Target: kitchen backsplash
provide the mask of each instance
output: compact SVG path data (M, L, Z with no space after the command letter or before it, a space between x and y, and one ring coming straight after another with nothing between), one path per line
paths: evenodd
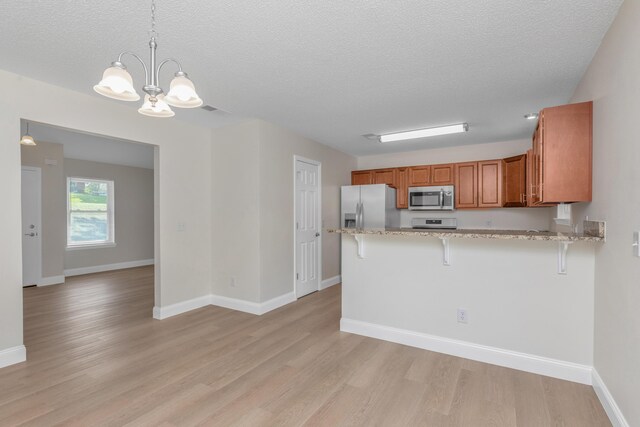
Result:
M401 227L411 227L411 218L445 218L452 217L457 218L458 228L463 229L500 229L505 230L512 229L527 230L531 229L538 230L549 230L554 211L553 208L540 207L542 208L507 208L493 209L459 210L451 212L413 211L401 210Z

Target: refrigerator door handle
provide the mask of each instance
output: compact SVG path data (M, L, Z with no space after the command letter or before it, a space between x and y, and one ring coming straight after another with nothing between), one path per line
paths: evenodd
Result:
M357 202L356 205L355 222L355 229L357 230L359 227L359 202Z
M364 207L364 205L361 201L360 206L360 221L361 229L364 229L365 227Z

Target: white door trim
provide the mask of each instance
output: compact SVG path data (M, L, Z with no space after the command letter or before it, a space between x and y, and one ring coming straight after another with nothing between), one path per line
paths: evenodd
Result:
M37 180L38 184L36 192L37 207L37 230L40 234L37 240L37 251L39 258L37 262L37 267L39 270L37 273L37 279L35 285L39 285L42 280L42 238L43 234L42 229L42 171L40 167L25 166L21 166L21 171L28 171L35 172L37 176ZM22 223L21 224L21 232L24 233L24 228ZM24 286L24 276L22 279L22 286ZM21 189L21 197L23 197L22 188ZM22 261L24 269L24 258ZM22 213L21 214L21 222L22 222Z
M321 162L303 157L298 155L293 155L293 174L292 178L293 186L293 221L292 225L293 231L293 266L294 266L292 274L294 296L297 296L297 283L296 274L297 264L296 251L297 253L296 242L297 233L296 224L296 208L297 204L296 183L296 169L298 161L314 165L318 167L318 193L317 216L319 220L320 235L318 239L318 249L317 253L318 261L318 274L319 278L317 291L321 289L322 279L322 228L323 224L322 217L322 166Z

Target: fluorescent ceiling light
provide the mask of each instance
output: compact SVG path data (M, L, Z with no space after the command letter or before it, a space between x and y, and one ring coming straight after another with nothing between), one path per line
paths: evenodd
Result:
M380 135L379 139L381 143L429 137L450 134L466 132L468 131L468 124L466 123L436 127L403 132Z

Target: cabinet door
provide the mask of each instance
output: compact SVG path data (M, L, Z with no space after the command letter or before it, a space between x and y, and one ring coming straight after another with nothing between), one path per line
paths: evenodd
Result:
M526 206L526 163L527 159L525 154L508 158L502 160L502 168L503 177L502 184L503 206L508 207L521 207Z
M408 209L408 168L404 167L402 168L396 168L396 184L397 206L398 209Z
M533 185L534 181L533 168L533 150L531 149L527 151L526 158L526 206L530 207L534 206L533 193Z
M443 164L441 165L435 165L431 166L431 176L430 185L452 185L454 182L454 164Z
M377 170L373 170L373 184L385 184L391 186L395 188L396 186L395 173L395 169L381 169Z
M502 207L502 160L494 160L490 161L484 161L478 162L478 207Z
M543 109L539 121L539 139L541 159L539 181L540 185L539 194L542 203L576 202L592 201L592 102L576 103Z
M351 176L351 185L366 185L373 184L373 176L372 171L352 171Z
M531 162L531 174L532 178L531 183L531 205L537 205L541 203L542 199L541 190L542 192L542 144L540 128L540 122L533 135L532 157Z
M465 163L459 163L455 165L455 204L457 209L472 208L478 207L478 185L477 174L478 162L469 162Z
M408 179L408 187L419 186L430 185L430 166L414 166L409 168Z

